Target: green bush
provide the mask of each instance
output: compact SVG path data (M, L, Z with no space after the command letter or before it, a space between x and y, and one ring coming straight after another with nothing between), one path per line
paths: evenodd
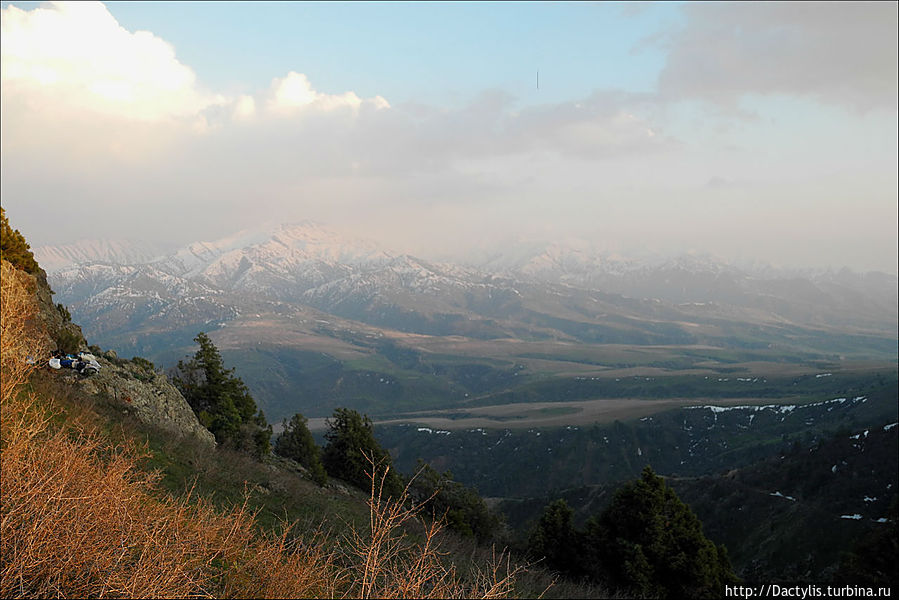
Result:
M67 307L61 303L56 304L56 308L62 318L63 323L70 323L72 320L71 314Z
M643 471L641 479L627 484L616 492L610 505L599 517L588 522L585 537L586 547L599 559L596 563L613 583L627 588L640 595L662 598L715 598L721 596L725 585L737 582L723 546L717 546L704 536L700 520L665 482L648 465Z
M610 504L599 517L589 519L584 530L578 532L573 525L573 512L563 500L557 500L546 507L540 521L530 536L528 551L535 558L544 559L551 568L621 590L625 594L641 597L668 598L716 598L721 596L725 585L739 582L732 570L725 547L714 544L703 535L701 522L668 485L647 466L643 471L641 479L628 483L616 492Z
M79 350L83 341L84 341L82 336L66 328L61 328L54 337L58 349L68 354L76 354Z
M558 499L546 506L537 525L530 535L528 542L528 552L537 560L543 560L548 567L573 575L580 575L582 570L580 566L580 535L573 526L573 511L563 499Z
M36 274L39 270L39 266L34 258L29 245L22 234L17 230L12 229L5 214L5 210L0 206L0 258L9 262L17 268L31 274Z
M144 370L152 373L155 372L155 365L149 360L139 356L135 356L130 360L133 364L143 369Z

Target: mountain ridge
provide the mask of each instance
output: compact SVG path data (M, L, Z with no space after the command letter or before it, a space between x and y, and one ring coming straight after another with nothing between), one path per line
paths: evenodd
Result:
M276 389L261 362L248 381L262 397L276 398L312 381L296 379L299 358L321 353L362 368L404 378L410 394L429 376L433 393L457 399L457 388L436 380L448 373L491 381L496 393L539 377L578 374L586 368L594 376L610 371L679 374L676 370L689 367L695 375L714 375L738 359L776 364L849 359L895 360L897 319L895 277L840 272L808 277L763 278L701 256L608 271L590 271L589 247L569 261L557 245L554 261L559 270L484 269L470 264L438 262L383 249L375 243L349 237L320 224L307 221L239 232L212 242L194 242L160 257L129 265L97 260L60 269L48 276L58 298L101 346L127 349L166 365L174 364L199 330L230 338L228 348L247 363L254 349L266 347L265 359L279 361L285 375L283 390ZM333 368L302 376L334 378L322 388L339 397L341 377ZM698 345L714 348L709 356L663 349ZM227 331L242 331L240 339Z

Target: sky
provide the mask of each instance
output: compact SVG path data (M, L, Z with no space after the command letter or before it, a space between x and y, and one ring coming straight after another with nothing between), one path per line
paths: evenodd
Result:
M139 240L170 245L213 239L265 222L316 220L421 256L447 256L513 240L588 240L599 248L621 254L705 252L726 260L790 267L843 268L897 273L897 2L724 3L487 3L3 2L0 46L0 198L9 218L34 247L100 238Z

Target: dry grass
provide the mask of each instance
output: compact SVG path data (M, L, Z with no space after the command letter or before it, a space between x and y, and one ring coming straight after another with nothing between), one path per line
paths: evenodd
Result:
M317 597L469 597L496 598L510 595L517 569L505 557L494 557L483 571L463 581L438 549L437 538L441 525L420 520L418 510L391 499L383 499L373 480L370 504L370 532L351 532L344 551L315 533L306 544L286 524L279 535L263 535L246 503L224 513L202 498L187 494L175 499L161 493L157 475L139 469L146 449L132 442L115 443L88 419L54 419L54 400L29 392L26 383L34 367L25 361L26 356L44 357L45 351L33 343L34 295L4 261L2 276L2 460L0 464L0 597L253 597L276 598ZM417 519L424 528L423 540L412 544L405 527Z
M10 263L3 261L0 265L0 305L2 309L0 317L0 382L0 399L4 408L37 366L26 362L27 357L44 358L49 350L39 340L43 339L38 330L38 308L34 290L28 288L33 285L33 280L27 275L14 268Z

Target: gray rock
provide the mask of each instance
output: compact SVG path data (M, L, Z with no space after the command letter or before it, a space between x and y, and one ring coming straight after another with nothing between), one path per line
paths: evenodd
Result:
M101 367L100 373L77 379L78 383L86 393L97 396L105 396L135 415L140 421L163 429L179 436L192 437L211 446L215 445L214 435L201 424L183 396L162 374L150 371L129 361L120 361L112 362L103 357L97 357Z

